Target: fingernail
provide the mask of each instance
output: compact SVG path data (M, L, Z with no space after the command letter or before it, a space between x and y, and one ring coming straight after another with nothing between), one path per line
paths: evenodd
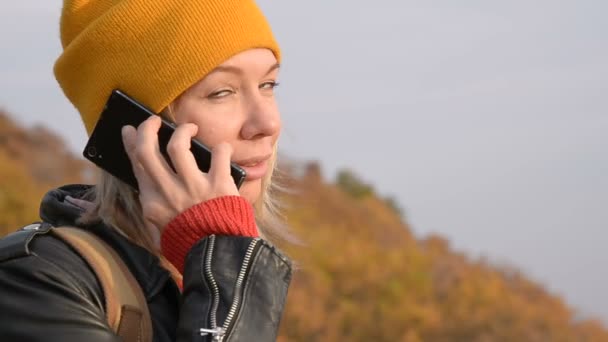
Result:
M130 125L126 125L121 128L121 133L123 140L128 138L128 132L131 126Z

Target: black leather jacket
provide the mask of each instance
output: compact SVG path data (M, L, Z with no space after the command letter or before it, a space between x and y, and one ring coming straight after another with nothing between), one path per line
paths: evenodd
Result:
M158 258L127 240L119 234L101 224L82 227L93 232L112 246L123 259L143 290L149 307L153 325L154 341L275 341L291 275L291 262L266 240L241 237L213 236L201 240L189 251L184 272L184 290L182 294L167 271L159 265ZM103 293L95 275L82 258L61 241L43 231L20 231L0 240L0 341L119 341L106 322ZM40 213L43 220L55 226L73 225L81 210L64 201L66 194L77 198L87 187L80 185L70 185L49 192L43 199ZM217 327L225 328L223 336L201 335L200 328L212 329Z

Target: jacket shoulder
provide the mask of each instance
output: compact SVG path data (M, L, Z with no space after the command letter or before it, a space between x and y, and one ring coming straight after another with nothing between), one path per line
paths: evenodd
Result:
M22 229L0 240L0 294L0 311L3 317L0 321L0 334L2 340L21 341L117 341L117 337L109 327L105 315L105 299L95 274L77 252L52 234L48 234L50 227L43 226L37 229L33 226L27 229Z
M3 272L16 272L21 273L36 272L35 268L46 268L50 266L63 275L64 280L73 284L77 284L81 291L86 292L98 302L103 303L103 293L100 285L97 276L81 255L60 239L49 233L53 227L50 223L43 222L28 225L0 239L0 267ZM31 258L39 260L32 263Z
M48 233L52 227L47 223L33 223L22 228L0 239L0 262L6 261L11 259L18 258L30 255L31 253L29 246L32 240L38 235L43 235Z

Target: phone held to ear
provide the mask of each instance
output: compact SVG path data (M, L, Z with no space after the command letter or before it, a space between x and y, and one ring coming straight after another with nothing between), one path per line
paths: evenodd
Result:
M111 94L91 135L83 151L83 156L104 170L128 184L136 190L140 190L123 143L121 130L123 126L130 125L136 128L149 117L156 114L119 90L114 90ZM209 172L211 161L211 151L197 140L192 139L190 149L200 170L205 173ZM160 151L169 165L174 168L167 151L167 145L175 128L175 124L163 119L158 134L158 140ZM236 164L231 163L231 175L239 189L246 177L245 171Z

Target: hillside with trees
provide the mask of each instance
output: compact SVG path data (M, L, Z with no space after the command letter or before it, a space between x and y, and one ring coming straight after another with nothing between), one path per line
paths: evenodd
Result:
M576 341L608 341L608 331L598 320L578 319L579 315L560 298L550 293L515 268L490 264L483 260L474 260L452 249L448 241L440 236L415 237L407 223L407 218L400 206L393 198L383 198L350 170L342 170L332 182L324 181L319 164L314 163L302 164L292 162L284 165L289 192L282 196L287 220L299 243L277 242L297 263L298 268L290 289L286 310L282 323L279 341ZM42 127L22 128L9 118L7 113L0 112L0 234L4 234L37 219L39 200L48 189L67 183L92 182L95 171L88 163L70 153L60 138Z
M11 120L7 113L0 110L0 234L4 235L8 231L26 223L38 220L38 210L40 201L45 192L51 187L66 183L92 181L94 171L88 162L76 157L70 152L61 138L42 127L38 126L28 129L24 129Z

